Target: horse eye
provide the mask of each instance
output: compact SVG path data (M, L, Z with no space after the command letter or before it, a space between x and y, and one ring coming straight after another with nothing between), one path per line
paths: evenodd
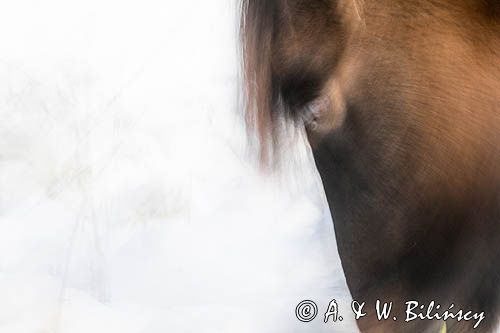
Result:
M306 127L310 130L314 130L318 129L321 119L325 117L325 115L328 111L330 104L329 99L325 97L320 97L311 102L306 105L302 111L302 118Z

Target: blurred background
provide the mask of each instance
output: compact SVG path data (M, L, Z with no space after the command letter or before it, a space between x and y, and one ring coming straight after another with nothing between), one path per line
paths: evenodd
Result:
M294 131L280 172L263 174L257 168L242 122L237 37L237 0L204 1L18 0L0 2L0 332L72 333L77 332L355 332L348 293L335 244L334 231L318 175L301 131ZM295 306L304 299L315 300L319 307L319 317L311 323L302 323L295 318ZM343 322L323 324L323 315L333 297L340 303Z

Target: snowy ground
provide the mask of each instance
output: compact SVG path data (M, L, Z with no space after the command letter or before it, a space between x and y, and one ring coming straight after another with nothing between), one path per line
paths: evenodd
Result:
M327 332L355 332L349 298L335 244L333 229L321 187L306 145L299 133L286 159L290 161L280 176L261 176L249 156L237 101L238 91L235 4L233 0L156 1L80 0L20 0L0 2L0 332L18 333L134 332ZM321 311L314 323L304 324L295 319L295 307L303 298L316 300ZM322 323L322 314L333 297L341 303L344 322L326 325Z

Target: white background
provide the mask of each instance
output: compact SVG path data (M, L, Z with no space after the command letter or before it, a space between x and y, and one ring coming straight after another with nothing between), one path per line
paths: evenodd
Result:
M58 333L63 332L290 332L355 331L349 304L349 297L337 253L332 223L308 147L298 131L283 159L287 162L279 175L261 175L255 166L246 143L239 104L236 4L230 0L153 1L97 0L17 0L0 2L0 332ZM294 308L303 299L315 299L321 309L317 319L308 325L295 319ZM341 303L344 322L324 325L322 314L333 297Z

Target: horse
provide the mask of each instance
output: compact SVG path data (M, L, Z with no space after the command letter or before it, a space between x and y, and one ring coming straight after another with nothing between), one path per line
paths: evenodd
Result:
M379 320L372 309L356 322L361 332L441 332L446 328L448 332L490 332L495 329L500 308L500 0L241 0L241 17L240 30L245 88L245 114L250 137L257 137L261 164L273 166L281 157L288 132L283 130L283 122L304 128L323 184L333 221L339 254L347 283L353 299L370 306L378 300L394 304L389 320ZM441 305L441 310L458 309L485 314L479 327L469 320L430 320L406 320L408 300Z

